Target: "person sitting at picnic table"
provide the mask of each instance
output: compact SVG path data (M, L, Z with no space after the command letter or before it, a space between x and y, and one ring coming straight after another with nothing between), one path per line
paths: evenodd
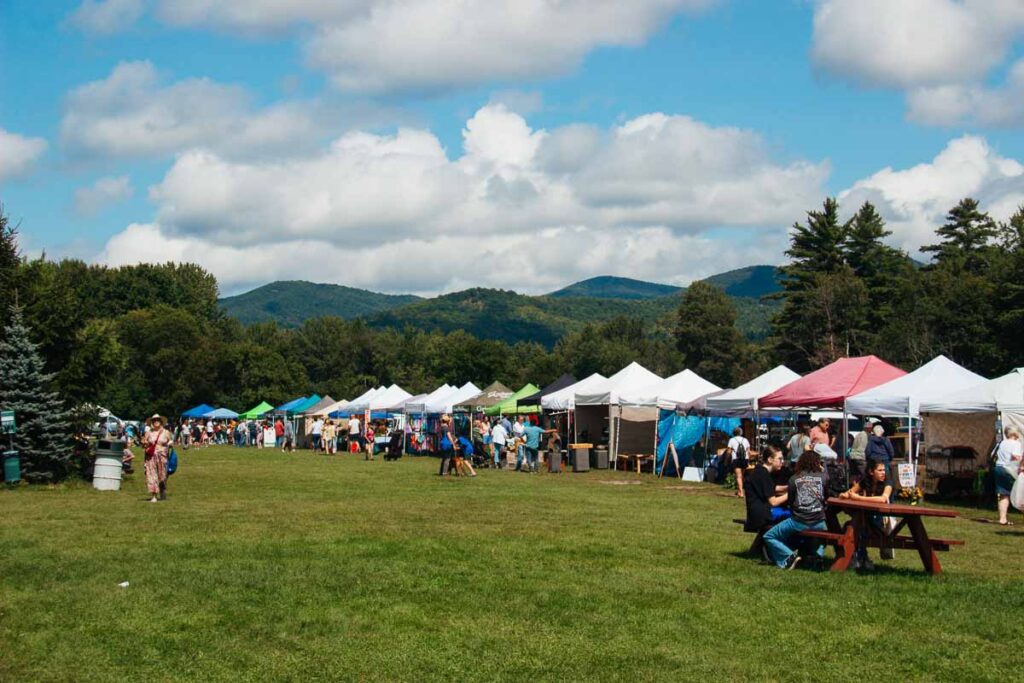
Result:
M890 504L893 490L893 485L888 475L888 468L886 463L881 461L869 460L866 467L866 473L862 480L855 482L849 490L840 494L839 498L871 502ZM867 557L866 544L868 530L864 529L864 535L860 540L860 547L854 559L855 565L860 569L870 571L874 569L874 565ZM884 544L888 536L884 528L882 514L872 514L869 518L869 524L878 531ZM880 551L881 559L893 559L893 551L891 547L883 546Z
M761 458L761 464L745 479L746 520L744 530L761 534L771 527L774 522L788 515L788 511L779 508L788 500L788 485L776 485L772 474L782 468L784 460L781 450L775 446L769 446ZM755 544L754 551L758 550L763 540Z
M789 546L789 542L801 532L808 529L821 530L825 528L825 512L827 496L828 481L820 455L814 451L805 451L798 460L795 474L788 483L787 496L791 511L791 517L780 522L765 533L764 540L773 561L781 569L793 569L800 560L798 552ZM825 546L818 544L817 555L823 558Z
M1014 525L1007 519L1010 501L1010 494L1022 464L1022 455L1024 455L1024 445L1021 440L1021 434L1017 427L1011 425L1004 428L1004 438L1000 443L996 452L996 465L994 469L994 476L1000 525L1007 526Z

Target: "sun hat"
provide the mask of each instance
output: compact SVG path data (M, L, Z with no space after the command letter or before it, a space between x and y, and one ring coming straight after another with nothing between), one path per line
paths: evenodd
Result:
M158 413L155 413L145 421L147 425L151 425L155 421L159 420L162 424L166 424L166 419Z

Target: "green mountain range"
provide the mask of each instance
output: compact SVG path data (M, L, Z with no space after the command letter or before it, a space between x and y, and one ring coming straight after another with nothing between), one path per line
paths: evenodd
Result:
M274 321L285 327L296 327L307 319L326 316L336 316L348 319L364 316L417 302L421 298L411 295L391 295L331 284L319 284L302 281L277 281L242 294L221 299L220 303L227 314L246 324Z
M221 300L226 313L245 323L273 320L284 326L296 326L306 319L328 315L350 318L362 317L373 327L413 328L446 332L463 330L482 338L498 339L508 342L533 341L550 347L566 333L580 329L589 322L603 322L619 316L640 318L650 323L670 322L686 289L625 278L599 277L580 282L547 295L529 296L506 290L476 288L425 299L409 295L403 296L386 295L352 288L303 282L275 282L247 293ZM761 297L779 291L772 266L754 266L713 276L708 281L721 287L734 299L738 312L738 327L751 339L763 338L767 334L770 319L779 304L774 301L762 301Z

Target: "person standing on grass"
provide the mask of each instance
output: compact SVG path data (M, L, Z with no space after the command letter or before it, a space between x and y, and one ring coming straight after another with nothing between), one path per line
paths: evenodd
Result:
M311 449L315 452L320 451L322 442L323 430L325 423L323 419L317 416L311 427Z
M352 444L356 444L357 448L361 447L361 425L357 416L354 414L350 416L348 423L349 443L349 452L355 452L352 448Z
M798 426L796 433L793 434L787 445L789 453L789 463L796 463L802 453L811 449L811 442L809 434L809 427L805 422Z
M285 429L283 421L281 417L278 417L274 423L275 445L283 450Z
M493 449L494 466L499 467L502 454L505 448L508 437L508 433L501 421L496 421L491 430L491 438Z
M557 430L545 430L538 426L531 423L524 428L525 448L529 462L529 470L532 474L538 472L539 467L538 460L540 444L542 438L544 434L556 431Z
M830 433L830 420L827 418L819 418L817 425L810 430L809 436L812 449L819 444L823 444L832 450L835 439Z
M731 466L736 480L737 487L737 491L736 495L741 498L745 497L744 484L744 474L749 463L748 458L750 451L750 442L743 435L742 427L736 427L733 431L733 436L729 441L727 447L733 455L733 458Z
M1007 526L1014 525L1008 519L1011 491L1021 469L1024 452L1020 431L1014 426L1008 426L1004 428L1004 438L1000 443L996 452L996 465L994 469L995 484L1000 525Z
M375 441L376 435L374 424L368 421L366 426L365 439L365 452L364 459L370 461L374 460Z
M787 496L791 510L791 517L777 524L764 534L764 540L773 561L780 569L793 569L799 561L799 555L788 543L802 531L810 529L820 530L825 528L825 514L828 486L828 479L823 466L821 457L816 451L806 451L798 460L795 475L788 481ZM818 549L819 558L824 556L824 546L819 544Z
M451 419L448 415L443 415L440 420L439 449L441 461L438 475L443 477L448 475L457 442L452 424Z
M285 448L281 450L286 450L289 452L295 452L295 433L294 426L291 420L286 419L284 423L284 440Z
M148 429L144 437L145 455L144 467L146 476L147 488L151 496L149 502L155 503L166 498L167 462L172 440L170 432L164 427L164 420L159 414L155 414L146 421Z
M324 452L329 455L336 454L336 440L337 436L335 423L329 417L323 424L321 432L321 442Z

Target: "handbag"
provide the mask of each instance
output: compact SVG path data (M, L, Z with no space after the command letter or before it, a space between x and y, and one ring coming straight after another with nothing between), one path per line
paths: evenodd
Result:
M1010 502L1012 506L1021 511L1024 511L1024 472L1018 473L1018 475L1010 493Z
M148 444L147 445L144 451L144 455L146 459L154 457L156 453L157 444L162 433L162 429L161 431L157 433L153 441Z

